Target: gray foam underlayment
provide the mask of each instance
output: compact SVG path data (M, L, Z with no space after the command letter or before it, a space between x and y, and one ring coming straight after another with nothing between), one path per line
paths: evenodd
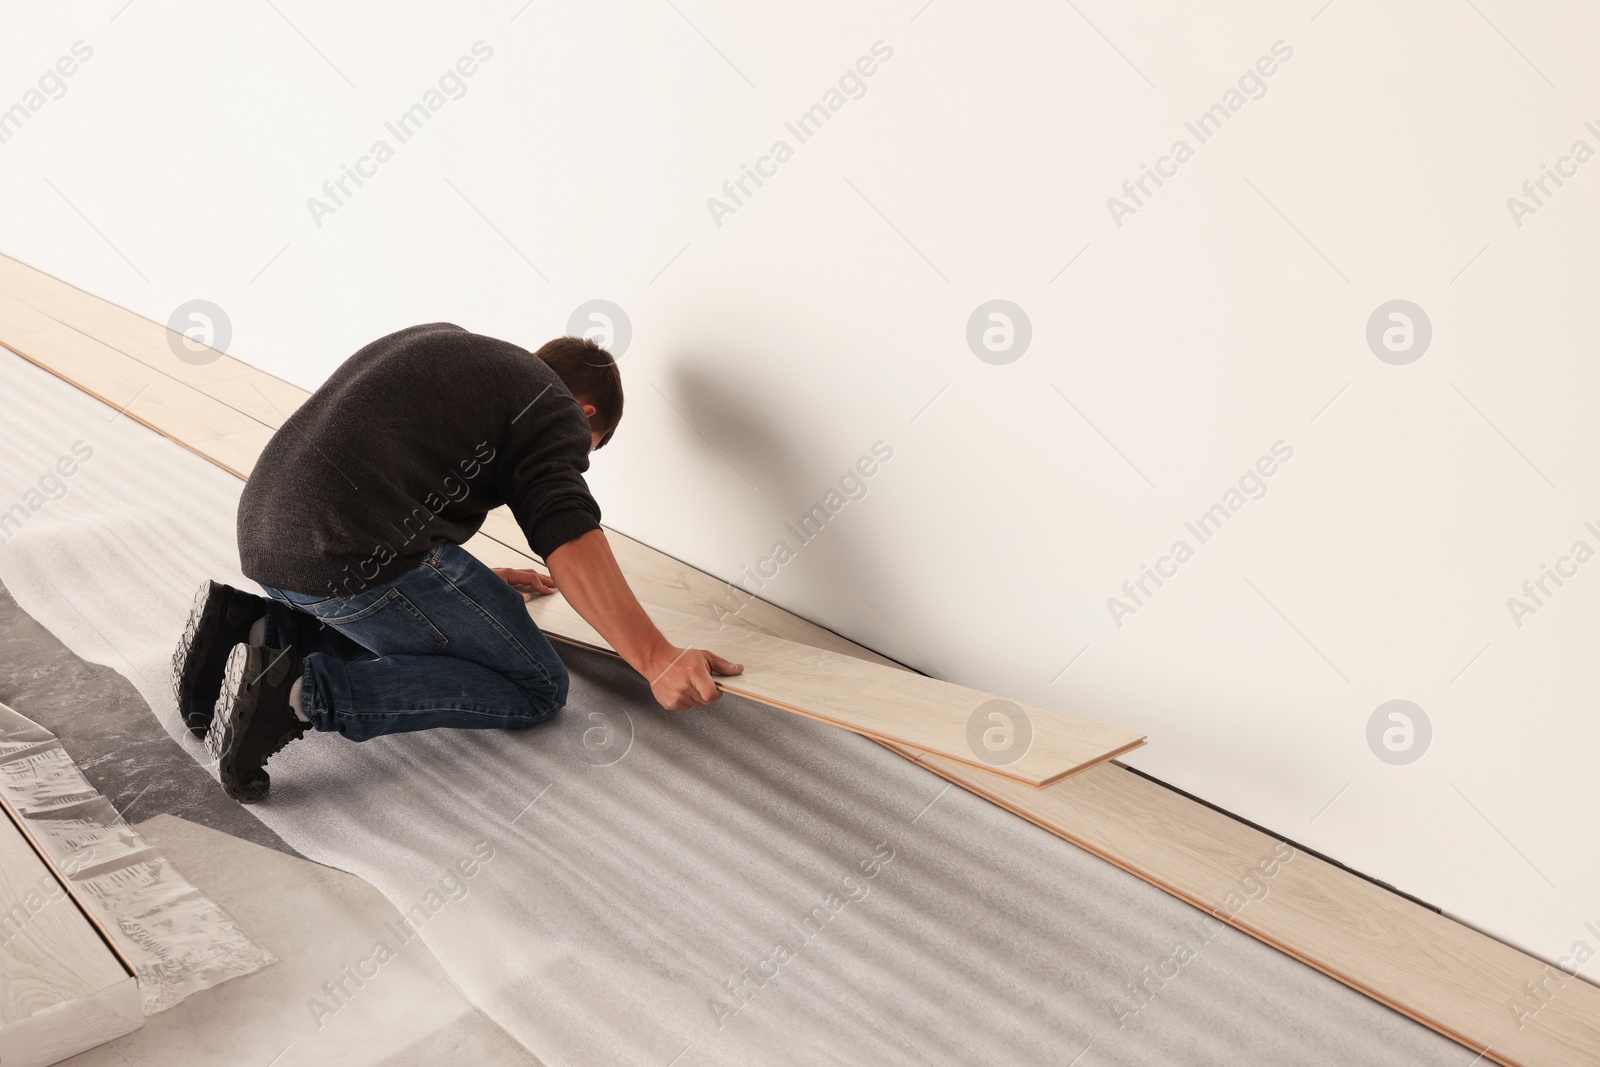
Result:
M570 704L555 724L519 733L435 731L355 743L314 733L272 761L272 799L250 810L301 854L366 878L404 912L420 904L422 938L469 999L550 1067L599 1064L1080 1064L1458 1065L1471 1063L1473 1053L1233 929L1206 933L1194 908L849 732L733 697L696 713L660 713L640 678L608 656L562 649L574 671ZM80 656L124 673L170 735L203 764L208 758L176 720L167 666L197 583L206 576L254 589L238 574L234 522L241 481L12 354L0 353L0 511L27 495L77 440L94 452L0 549L0 577L24 609ZM1136 1013L1125 986L1160 968L1169 975ZM478 847L494 851L470 879L446 877ZM382 996L379 972L357 996Z

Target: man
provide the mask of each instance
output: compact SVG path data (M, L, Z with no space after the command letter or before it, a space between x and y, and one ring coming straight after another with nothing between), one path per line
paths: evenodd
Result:
M591 341L561 337L532 352L443 322L404 329L367 345L342 364L269 441L245 487L236 518L241 567L267 593L264 598L213 581L203 584L173 662L179 711L194 734L208 738L227 793L244 803L262 799L270 786L266 760L312 727L359 741L386 734L443 727L517 729L549 721L566 702L568 671L524 608L525 600L557 590L650 684L655 698L669 711L702 706L719 697L712 675L737 675L743 668L707 651L674 647L654 626L625 582L599 524L600 512L584 480L591 451L610 441L623 412L621 378L612 356ZM487 568L460 547L502 503L550 571Z

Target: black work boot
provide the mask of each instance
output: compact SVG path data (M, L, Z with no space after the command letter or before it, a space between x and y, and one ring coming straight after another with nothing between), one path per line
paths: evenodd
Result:
M225 665L232 647L247 641L251 625L267 613L266 599L208 579L199 587L183 636L172 658L174 690L180 717L195 736L204 738L211 723L222 685Z
M310 724L299 719L289 702L290 689L303 675L303 660L291 651L238 644L228 656L221 699L206 742L209 749L217 758L221 782L228 795L245 804L266 798L271 782L264 766L268 759L310 729Z

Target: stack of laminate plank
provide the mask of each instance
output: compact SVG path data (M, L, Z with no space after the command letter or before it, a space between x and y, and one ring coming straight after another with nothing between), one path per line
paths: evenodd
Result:
M113 950L65 887L65 880L46 865L4 805L0 803L0 1065L7 1067L43 1067L119 1037L143 1025L140 991L132 970Z

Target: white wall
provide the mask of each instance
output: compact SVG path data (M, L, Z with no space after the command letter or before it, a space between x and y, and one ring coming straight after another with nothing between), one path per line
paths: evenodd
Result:
M734 579L880 439L894 449L867 489L761 591L781 604L921 668L1053 708L1140 725L1152 742L1129 762L1551 958L1565 956L1600 915L1600 867L1588 814L1600 748L1595 706L1600 563L1590 563L1517 626L1506 601L1579 538L1600 550L1596 441L1592 247L1600 220L1600 162L1589 162L1518 226L1506 201L1580 139L1600 150L1600 83L1590 55L1600 16L1584 5L1331 2L1194 5L818 3L769 8L691 0L575 4L375 5L358 14L292 0L233 6L110 0L85 13L5 4L0 107L22 99L35 77L82 39L94 55L0 150L0 249L158 320L194 297L216 301L232 320L232 353L309 387L372 337L415 321L450 320L535 347L590 298L613 300L631 317L628 420L592 479L612 525L711 572ZM964 339L969 314L993 297L1017 303L1031 320L1032 346L1009 366L981 362ZM1420 360L1392 366L1367 347L1368 316L1393 298L1424 308L1434 337ZM1433 727L1424 758L1392 766L1368 748L1368 718L1392 698L1419 704ZM408 144L384 129L480 39L494 53ZM808 144L784 129L880 40L894 53ZM1280 440L1294 453L1208 544L1184 529ZM1184 129L1281 40L1293 53L1207 144ZM306 201L383 136L396 152L347 203L315 224ZM1119 627L1106 602L1181 537L1196 554ZM795 155L719 227L706 202L781 137ZM1119 227L1106 202L1181 137L1195 154Z

